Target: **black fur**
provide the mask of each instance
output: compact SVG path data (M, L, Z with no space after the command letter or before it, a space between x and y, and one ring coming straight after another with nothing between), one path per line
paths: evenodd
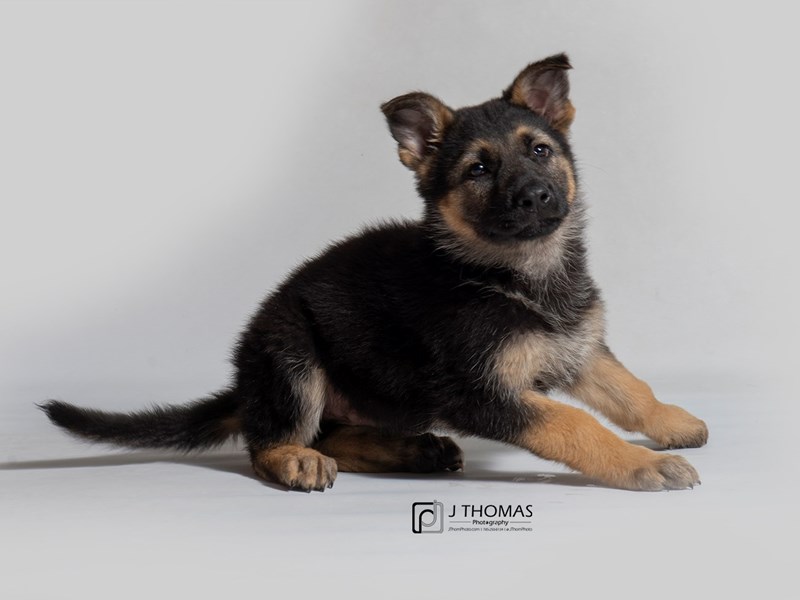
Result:
M548 331L572 326L566 322L553 323L502 295L487 291L487 286L495 283L522 290L528 286L508 271L467 265L440 251L423 225L407 222L368 230L335 246L301 268L266 301L245 332L235 354L236 384L246 406L245 437L266 444L287 434L296 402L283 375L295 364L310 362L323 365L330 381L360 415L398 433L429 431L438 420L465 433L503 439L515 434L531 418L527 410L514 399L491 389L491 384L482 376L499 344L512 332L536 328ZM552 286L546 303L551 312L579 313L595 299L578 296L578 307L568 290ZM570 267L577 274L582 271L581 259L576 257Z
M409 94L383 106L404 163L416 172L418 189L425 202L424 218L417 222L387 223L342 241L296 270L261 306L242 335L234 354L235 375L229 390L185 407L157 408L127 415L80 409L53 400L42 407L54 423L86 439L133 447L205 448L222 442L233 430L222 421L233 419L239 423L252 455L268 447L287 442L312 444L323 421L357 420L397 433L421 433L438 427L509 442L538 418L533 408L519 401L519 390L498 381L491 371L501 346L515 334L536 331L557 341L581 337L587 315L599 305L598 293L586 269L581 198L567 184L575 177L572 153L561 121L515 102L508 91L503 98L455 111L426 94ZM540 389L567 384L580 366L579 358L565 357L552 369L539 372L534 385ZM533 156L526 142L509 142L518 126L530 127L548 140L561 161ZM487 177L471 178L463 172L464 154L477 139L487 146L479 157L488 167ZM475 240L447 221L443 207L453 192L463 199L462 217L475 229ZM529 189L546 190L548 207L519 206L518 197ZM551 75L566 103L566 56L551 58L559 71ZM491 233L504 224L515 234L505 237Z
M239 407L238 396L227 390L182 406L157 407L128 414L108 412L79 408L64 402L53 400L39 405L52 422L79 437L90 441L107 443L134 448L170 448L183 451L212 448L225 442L231 435L231 431L224 426L225 419L233 418Z

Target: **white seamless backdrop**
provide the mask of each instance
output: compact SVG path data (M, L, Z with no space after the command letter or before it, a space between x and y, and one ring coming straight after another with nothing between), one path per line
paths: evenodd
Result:
M270 2L237 4L171 3L156 5L71 3L4 5L2 28L2 219L0 237L3 280L2 343L3 385L56 384L108 381L196 382L199 391L222 382L227 372L226 349L258 300L300 260L368 222L420 214L410 175L399 163L377 105L413 88L429 90L455 106L479 102L499 92L527 62L564 49L571 55L573 98L579 112L572 135L591 216L592 267L608 302L612 345L640 371L667 378L715 374L734 386L771 377L787 363L796 316L775 303L787 290L793 250L792 193L796 92L787 62L793 40L778 15L736 7L663 3L500 3L496 14L475 3Z
M750 394L768 445L788 451L789 427L797 412L791 385L796 366L797 310L796 172L798 135L795 20L784 3L701 2L423 1L369 2L328 2L0 3L0 272L2 287L0 326L0 409L9 446L0 455L3 461L30 455L21 430L43 437L60 435L33 415L32 403L51 396L116 410L198 397L227 383L229 348L259 300L299 262L366 223L421 214L411 175L399 162L378 106L393 96L417 89L430 91L455 107L476 103L498 94L528 62L565 50L572 60L572 98L578 113L571 134L590 215L591 266L607 301L610 345L628 366L665 394ZM794 469L779 453L769 459Z

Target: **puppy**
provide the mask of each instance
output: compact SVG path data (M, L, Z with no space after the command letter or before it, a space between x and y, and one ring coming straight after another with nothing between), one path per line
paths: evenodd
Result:
M421 220L376 226L338 243L297 269L264 301L241 336L234 354L235 373L228 388L194 403L123 414L84 409L56 400L41 405L53 423L84 439L136 448L172 448L185 451L212 447L239 433L244 436L255 473L267 480L306 491L332 487L338 470L357 472L427 472L461 469L463 453L451 439L430 433L441 430L515 444L543 458L558 461L609 486L633 490L683 489L699 483L697 473L684 458L626 443L585 412L547 397L548 389L561 389L598 411L624 430L641 432L665 448L697 447L707 443L707 425L677 406L663 404L615 358L604 341L604 310L597 287L587 271L583 205L568 135L575 111L569 99L568 60L562 53L527 66L499 98L456 111L427 93L409 93L381 106L403 164L413 172L425 208Z

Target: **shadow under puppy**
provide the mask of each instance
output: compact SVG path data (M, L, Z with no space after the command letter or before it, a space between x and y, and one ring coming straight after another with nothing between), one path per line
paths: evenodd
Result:
M194 403L122 414L78 408L57 400L42 405L52 422L85 439L130 447L190 450L212 447L241 432L245 438L255 472L263 478L303 490L320 490L332 486L338 470L362 472L429 472L462 468L462 451L449 439L429 432L443 430L515 444L544 458L557 461L611 486L634 490L682 489L698 484L698 475L685 459L625 442L583 411L548 398L547 391L557 387L589 405L625 430L641 432L666 448L697 447L707 442L707 425L679 407L658 403L648 386L628 372L604 344L604 307L586 266L583 205L567 134L575 112L568 96L568 57L559 54L527 66L500 98L456 111L427 93L409 93L382 105L402 163L414 172L424 207L423 219L370 228L333 246L299 268L265 300L242 335L234 354L235 374L229 388Z

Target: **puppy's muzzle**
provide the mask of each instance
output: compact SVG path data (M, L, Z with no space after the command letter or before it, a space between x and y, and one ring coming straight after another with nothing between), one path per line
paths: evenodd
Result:
M508 197L506 205L495 211L490 223L486 230L490 237L497 240L530 239L548 234L557 229L569 211L568 203L547 186L538 182L531 182L524 186Z

